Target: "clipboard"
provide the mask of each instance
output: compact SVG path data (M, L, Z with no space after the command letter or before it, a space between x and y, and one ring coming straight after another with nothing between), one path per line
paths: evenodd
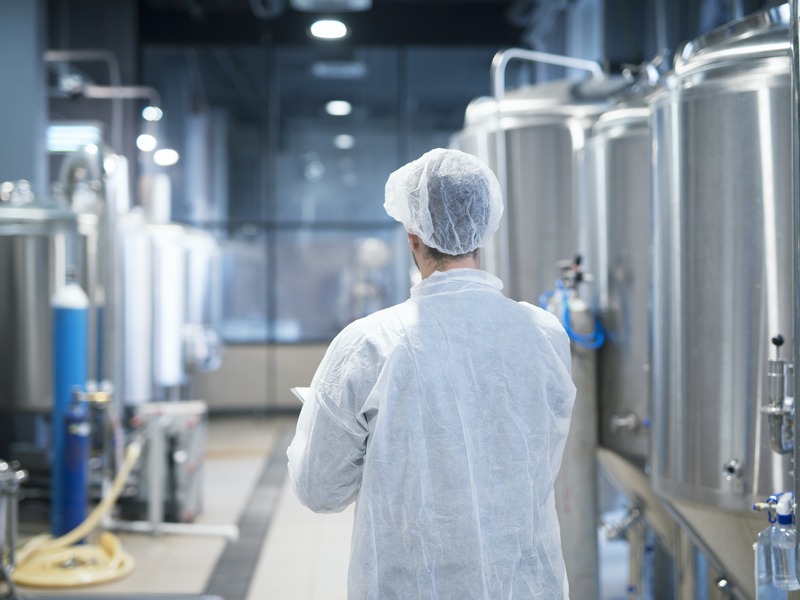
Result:
M304 403L307 397L311 387L293 387L289 390L299 399L301 403Z

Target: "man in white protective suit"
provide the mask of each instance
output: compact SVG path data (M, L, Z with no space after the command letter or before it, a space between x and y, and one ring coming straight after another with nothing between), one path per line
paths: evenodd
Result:
M568 338L557 317L535 306L504 297L501 280L480 269L480 250L498 228L503 209L500 186L491 170L475 157L456 150L435 149L389 175L384 206L388 214L403 224L423 281L411 288L411 299L351 323L333 340L314 377L288 453L290 482L302 503L316 512L338 512L356 500L348 583L349 599L556 599L569 597L553 492L575 399Z

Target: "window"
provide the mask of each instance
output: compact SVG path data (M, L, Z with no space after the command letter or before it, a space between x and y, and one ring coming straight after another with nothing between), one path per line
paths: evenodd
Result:
M448 146L450 136L462 126L465 108L473 98L490 93L490 64L494 48L412 48L370 47L326 55L307 47L252 48L248 47L158 48L144 52L144 80L161 91L165 115L159 126L164 145L177 149L182 160L168 170L172 186L172 218L214 232L222 249L222 334L227 343L293 343L331 340L347 322L408 298L413 264L403 228L383 212L383 192L386 179L393 170L431 148ZM347 100L353 110L347 115L329 115L324 108L329 100Z

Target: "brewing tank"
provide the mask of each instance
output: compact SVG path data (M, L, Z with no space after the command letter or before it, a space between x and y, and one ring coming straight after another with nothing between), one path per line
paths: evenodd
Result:
M758 409L766 403L767 360L776 354L769 340L780 333L793 348L793 279L792 246L790 80L788 6L781 6L739 20L686 44L676 60L666 88L651 98L654 166L653 429L653 484L742 590L753 596L751 545L765 520L752 518L752 503L774 493L792 489L789 455L780 456L770 449L768 422Z
M586 94L580 84L568 81L555 81L510 91L502 99L480 98L471 102L466 111L464 128L451 138L451 146L477 156L486 162L498 176L505 193L505 212L499 231L485 251L482 260L486 268L502 277L509 297L536 303L542 293L553 288L558 272L556 266L559 261L572 258L579 249L577 220L582 213L582 199L578 173L583 167L584 146L594 120L607 108L607 100Z
M61 206L36 203L18 207L0 207L0 307L0 403L0 412L48 413L52 408L52 341L50 300L58 288L65 283L70 271L86 290L96 284L92 277L97 248L97 218L95 214L77 213Z
M605 342L598 350L598 381L600 404L600 444L643 468L648 455L650 407L650 325L649 318L652 244L649 110L643 96L632 96L615 105L598 119L586 147L587 236L591 246L587 268L595 277L593 289L594 306L606 335Z

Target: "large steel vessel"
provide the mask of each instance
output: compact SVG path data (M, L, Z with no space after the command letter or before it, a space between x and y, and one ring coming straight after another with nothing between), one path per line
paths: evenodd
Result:
M667 88L651 99L654 161L653 435L653 483L701 545L718 562L744 595L754 596L752 546L757 531L767 525L763 516L753 517L752 503L773 493L791 489L789 455L778 455L770 448L768 420L759 410L767 403L767 360L776 354L770 338L780 333L788 341L783 349L792 347L793 309L790 94L788 5L734 22L685 45L677 59Z
M648 453L649 439L650 397L649 386L650 354L649 315L652 249L649 148L650 144L649 110L642 99L619 104L600 117L587 144L587 209L593 261L595 306L606 334L606 341L598 352L598 379L600 402L600 443L643 468Z
M505 192L505 216L493 247L487 248L488 268L503 277L509 297L537 303L540 295L553 287L558 274L557 263L573 257L579 250L577 220L581 213L578 171L582 168L584 144L594 121L608 107L607 100L582 96L580 84L568 81L555 81L511 91L501 99L481 98L474 100L467 109L464 129L452 137L452 146L480 157L496 172Z
M48 413L52 408L51 310L50 301L56 290L65 283L70 271L85 288L92 285L90 263L96 260L97 240L97 216L87 213L79 214L63 206L33 204L21 207L0 207L0 289L0 338L3 342L0 346L0 411Z

